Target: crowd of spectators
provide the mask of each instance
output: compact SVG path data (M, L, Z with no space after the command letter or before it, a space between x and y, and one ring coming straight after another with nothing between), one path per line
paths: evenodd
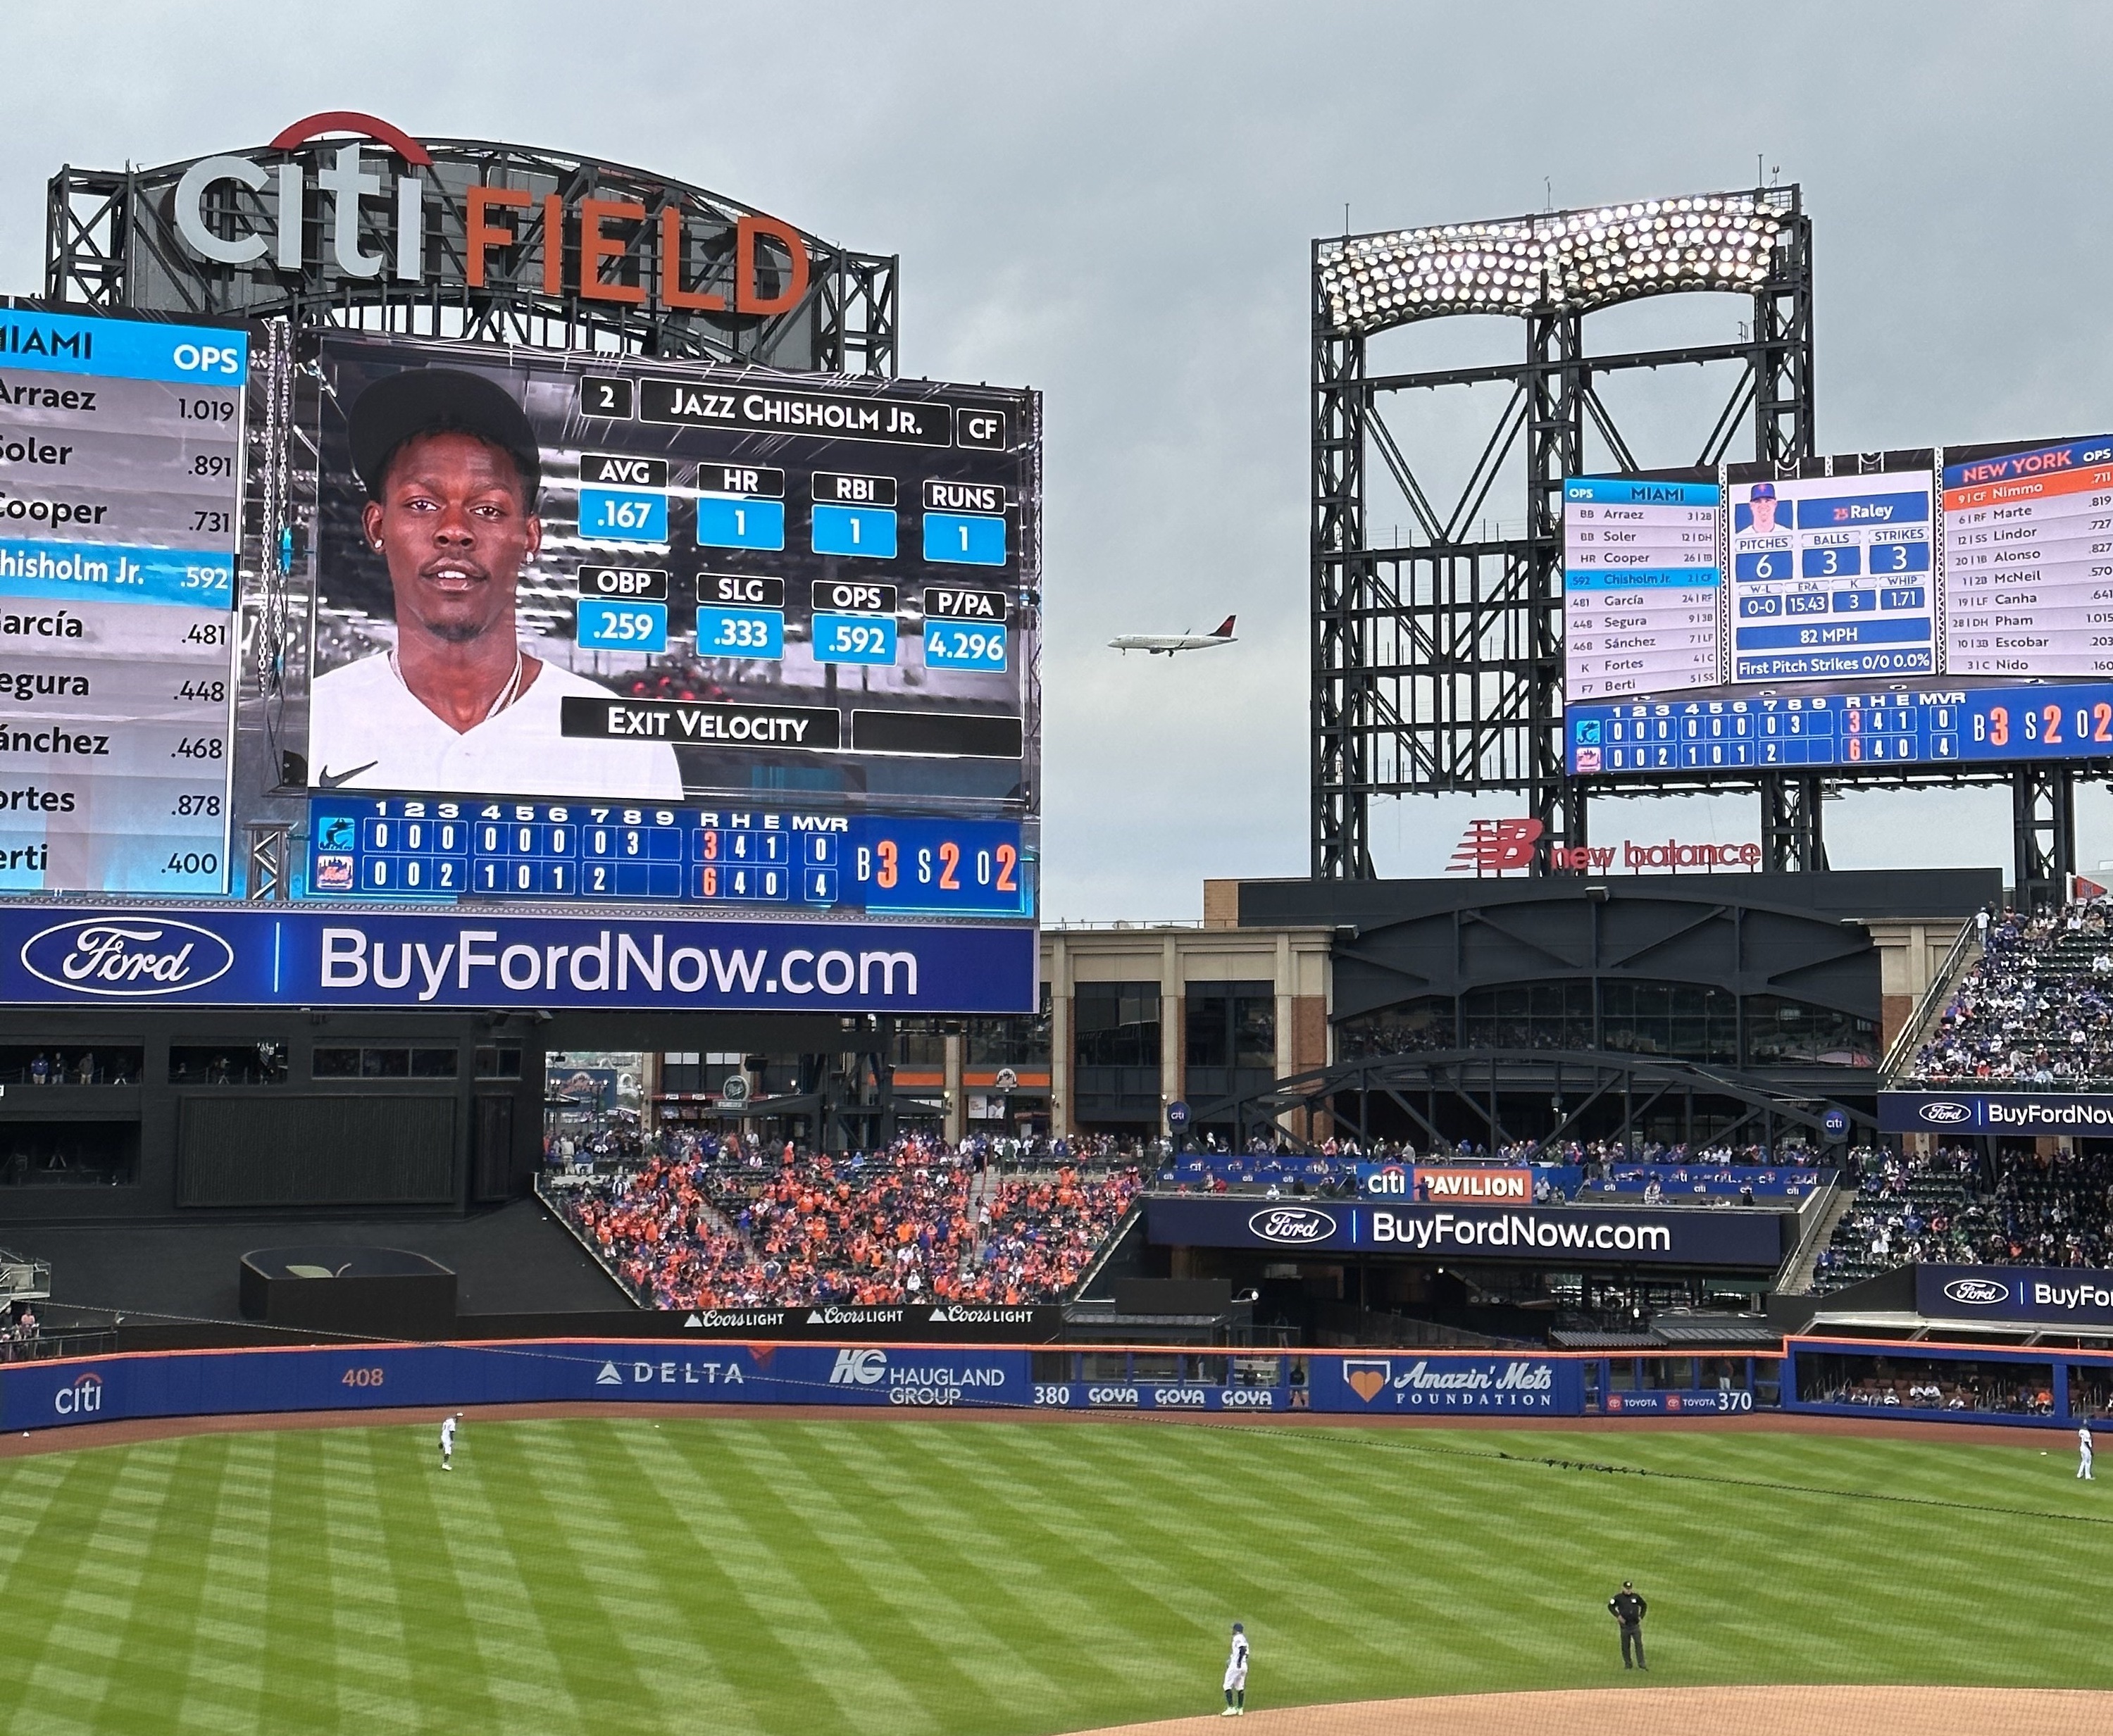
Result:
M1981 931L1983 951L1952 994L1929 1036L1898 1075L1896 1083L1913 1087L1960 1084L2079 1088L2113 1079L2113 908L2096 901L2029 916L2014 911L1991 917Z
M548 1190L547 1196L641 1304L666 1309L957 1301L1020 1305L1065 1296L1126 1210L1140 1180L1134 1168L1088 1173L1072 1164L1001 1178L982 1152L910 1138L884 1153L805 1154L789 1146L768 1160L755 1145L689 1136L688 1149L622 1172Z
M0 1305L0 1362L27 1360L34 1356L42 1336L42 1326L30 1304L25 1303Z
M1824 1292L1908 1263L2113 1267L2113 1160L2094 1154L2010 1150L1989 1161L1966 1148L1939 1147L1926 1158L1892 1153L1866 1156L1860 1191L1818 1258L1813 1287Z

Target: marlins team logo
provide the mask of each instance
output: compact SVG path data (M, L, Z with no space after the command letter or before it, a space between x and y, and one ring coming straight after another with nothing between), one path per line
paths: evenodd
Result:
M171 996L203 987L226 975L233 967L235 955L228 942L206 928L165 918L138 920L101 918L63 923L43 929L24 943L20 957L28 973L43 982L79 994L127 998Z
M1385 1359L1348 1359L1341 1365L1345 1382L1362 1402L1368 1405L1390 1384L1392 1364Z

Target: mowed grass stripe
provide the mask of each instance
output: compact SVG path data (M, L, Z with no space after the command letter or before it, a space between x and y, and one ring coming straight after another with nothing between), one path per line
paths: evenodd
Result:
M650 1553L637 1551L639 1482L634 1464L614 1432L607 1429L531 1434L532 1464L549 1511L562 1516L572 1551L594 1590L609 1627L664 1724L678 1725L686 1717L711 1723L717 1670L698 1664L679 1587L682 1574L667 1570L681 1557L673 1537L661 1536Z
M2113 1497L2074 1481L2069 1454L1914 1442L1679 1433L1564 1435L801 1421L669 1413L665 1419L479 1424L443 1476L427 1429L203 1438L0 1464L0 1558L11 1626L0 1649L0 1732L445 1730L451 1736L678 1732L728 1736L1019 1736L1212 1708L1232 1616L1255 1631L1254 1705L1622 1680L1605 1598L1626 1573L1650 1597L1654 1683L1924 1680L2108 1687L2113 1665L2098 1637L2110 1526ZM1650 1470L1648 1476L1563 1469L1533 1461L1565 1456ZM300 1596L322 1605L322 1619L293 1620Z
M67 1598L86 1564L87 1551L117 1483L127 1469L127 1455L116 1453L84 1455L67 1465L66 1478L57 1489L43 1491L43 1510L25 1538L6 1584L7 1633L0 1651L0 1728L11 1731L34 1728L31 1720L80 1719L88 1697L71 1686L71 1677L44 1671L45 1649L55 1638L63 1654L71 1652L71 1636L66 1630ZM47 1720L45 1729L64 1727Z
M787 1430L752 1427L729 1433L724 1442L728 1459L741 1469L745 1505L760 1525L778 1540L780 1565L796 1579L810 1599L835 1601L856 1624L850 1636L869 1659L872 1673L894 1680L900 1697L934 1725L993 1728L1012 1711L942 1638L934 1638L884 1563L879 1572L856 1529L846 1522L811 1470L806 1424Z
M1107 1565L1120 1546L1098 1522L1098 1515L1021 1498L1006 1458L1006 1433L994 1439L981 1429L908 1424L866 1432L884 1449L890 1469L885 1492L898 1501L929 1484L934 1463L946 1472L938 1497L949 1508L944 1523L947 1535L966 1542L976 1597L1011 1622L1020 1653L1037 1659L1043 1674L1056 1680L1067 1705L1089 1706L1116 1700L1156 1671L1163 1652L1147 1635L1155 1615L1183 1620L1155 1602L1150 1606Z
M230 1446L226 1438L206 1437L187 1442L162 1443L157 1451L171 1472L170 1487L160 1506L131 1610L118 1636L116 1654L125 1666L112 1672L95 1722L98 1729L157 1736L179 1726L171 1713L180 1706L190 1661L198 1647L197 1627L208 1588L198 1564L209 1543L216 1507L207 1500L184 1498L192 1491L217 1497Z
M367 1446L375 1504L372 1517L404 1614L404 1646L396 1661L404 1674L408 1695L425 1715L427 1728L444 1728L455 1736L504 1736L511 1726L494 1695L485 1653L485 1634L494 1613L481 1605L473 1611L435 1497L453 1493L440 1488L434 1430L399 1428L358 1431Z

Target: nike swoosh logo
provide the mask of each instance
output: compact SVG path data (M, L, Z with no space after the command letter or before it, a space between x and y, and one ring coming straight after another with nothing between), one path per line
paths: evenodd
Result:
M377 759L340 772L332 772L326 768L318 772L318 786L326 789L335 788L372 768L379 763Z

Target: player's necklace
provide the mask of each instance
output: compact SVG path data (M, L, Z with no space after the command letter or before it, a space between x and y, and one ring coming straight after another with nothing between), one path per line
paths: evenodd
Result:
M488 721L517 701L520 695L525 673L525 658L517 643L515 663L509 679L498 691L480 722ZM396 651L392 648L388 654L390 669L400 683L403 679Z

